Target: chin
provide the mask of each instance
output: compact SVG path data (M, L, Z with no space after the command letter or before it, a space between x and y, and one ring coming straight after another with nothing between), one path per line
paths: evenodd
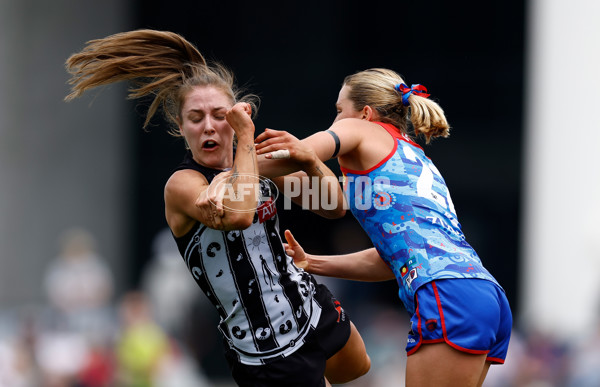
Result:
M225 157L209 157L202 160L204 165L211 168L216 169L223 169L232 167L232 163L227 163Z

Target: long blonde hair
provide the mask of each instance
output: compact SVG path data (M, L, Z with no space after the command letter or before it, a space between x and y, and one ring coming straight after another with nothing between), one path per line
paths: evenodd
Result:
M128 98L132 99L141 98L149 95L154 96L146 114L144 129L160 107L166 118L173 126L169 132L175 136L181 136L178 127L181 109L186 95L195 86L213 86L224 92L231 99L232 105L239 101L251 103L253 113L256 113L258 98L250 94L241 97L242 90L235 85L233 73L221 64L207 62L203 56L194 45L176 33L146 29L142 29L114 34L105 38L88 41L83 50L70 56L66 62L66 69L72 75L68 83L72 85L70 94L65 97L66 101L79 97L88 89L121 81L131 81Z
M349 87L349 99L353 102L355 110L360 111L367 105L379 113L381 121L392 124L404 133L409 134L409 120L412 125L416 135L423 135L428 143L435 137L448 137L450 128L442 109L436 102L413 93L408 98L409 106L403 106L402 93L396 90L395 86L404 82L400 75L390 69L373 68L350 75L345 78L343 84Z

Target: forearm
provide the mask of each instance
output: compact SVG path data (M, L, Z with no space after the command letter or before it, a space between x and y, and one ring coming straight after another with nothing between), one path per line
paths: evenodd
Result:
M342 255L318 255L306 254L306 258L308 262L307 271L313 274L351 280L372 282L379 281L387 281L395 278L393 272L381 258L374 247L363 251Z
M304 169L308 178L309 192L316 192L318 196L318 207L310 210L326 218L339 218L345 215L346 207L344 194L337 177L321 160L317 159L314 164Z
M257 158L254 147L253 139L250 135L238 139L238 145L231 173L224 181L225 187L225 193L223 197L223 206L226 210L225 218L233 212L242 212L254 215L254 210L257 206L258 190L258 173Z
M267 130L257 138L258 160L259 169L262 176L273 178L288 175L305 169L305 164L299 162L292 157L291 159L273 159L264 157L270 152L281 149L287 149L294 144L290 142L283 142L276 145L264 146L269 140L261 144L262 139L267 139L269 135L274 136L274 133L288 133L280 131ZM313 150L314 154L319 161L323 162L330 159L334 149L322 148L323 143L327 144L327 140L315 138L314 135L298 141L299 143Z
M296 163L291 160L287 159L279 159L275 160L271 159L267 159L264 155L258 155L257 159L258 169L261 176L266 177L272 179L283 176L288 175L300 171L301 167Z

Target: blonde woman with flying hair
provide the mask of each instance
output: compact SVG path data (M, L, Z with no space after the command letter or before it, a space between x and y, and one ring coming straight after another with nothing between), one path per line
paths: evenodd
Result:
M138 30L113 35L88 42L84 49L67 59L66 66L71 75L72 92L65 99L73 99L92 88L120 81L131 81L130 98L152 97L144 126L148 125L153 115L161 109L172 128L172 134L184 138L187 151L182 163L177 167L165 185L165 216L186 265L200 287L214 306L221 319L218 328L224 339L226 355L235 381L241 386L322 386L350 381L366 373L371 365L362 338L339 303L323 284L318 284L311 275L295 266L291 257L287 256L280 234L274 198L276 189L269 180L259 177L251 113L256 111L255 97L242 95L234 84L234 75L221 65L208 63L194 45L175 33L151 30ZM309 147L291 136L287 136L289 161L305 174L321 179L334 176ZM229 187L235 194L224 198L221 217L197 204L207 197L211 183ZM335 217L345 214L343 205L320 214ZM341 189L329 193L342 199Z
M411 318L411 329L408 335L406 382L407 387L482 386L491 363L504 364L512 326L512 315L503 289L484 267L474 249L465 241L446 183L433 163L411 136L411 128L428 143L435 137L448 137L449 126L440 106L429 98L425 87L417 84L409 87L397 73L388 69L374 68L345 77L336 105L337 115L332 126L305 139L322 161L337 157L343 175L346 198L350 209L372 241L374 248L350 254L337 256L318 256L305 253L289 231L285 232L288 254L293 256L297 265L314 274L364 281L396 280L399 286L399 296ZM275 130L267 130L257 137L257 152L269 159L271 153L288 147L287 133ZM272 165L281 165L285 160L273 160Z

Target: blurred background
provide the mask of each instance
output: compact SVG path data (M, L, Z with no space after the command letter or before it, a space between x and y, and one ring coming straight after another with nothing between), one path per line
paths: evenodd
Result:
M287 130L302 138L332 123L338 91L345 76L370 67L388 67L400 73L408 84L423 83L444 109L452 128L451 136L425 147L449 186L466 238L507 292L516 323L506 365L491 367L486 386L600 386L600 286L596 278L600 270L600 120L594 115L600 102L600 3L595 0L381 1L228 2L135 0L74 1L0 0L0 386L233 386L221 349L216 315L183 265L164 221L163 186L184 153L184 144L166 134L165 124L157 117L147 132L141 128L147 105L126 99L126 84L97 89L70 103L62 102L68 90L64 61L89 40L132 29L149 28L174 31L193 41L207 58L221 61L235 72L238 83L262 98L255 127ZM408 315L399 302L396 282L366 284L322 278L343 303L364 338L374 364L370 373L348 386L403 386ZM280 212L281 228L290 228L308 252L331 254L350 252L370 247L370 242L351 215L328 221L296 208Z

